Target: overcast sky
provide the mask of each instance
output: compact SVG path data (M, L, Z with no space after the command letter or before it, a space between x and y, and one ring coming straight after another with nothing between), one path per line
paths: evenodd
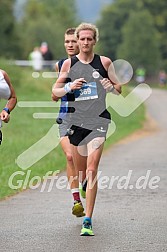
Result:
M112 2L112 0L80 0L76 0L77 5L78 9L78 15L81 20L81 21L94 22L99 18L100 12L103 7L107 4L113 3Z
M76 0L77 9L78 13L79 20L87 22L95 22L99 17L100 12L103 7L107 4L111 3L113 1L111 0ZM16 3L14 11L16 18L19 19L22 17L23 12L22 12L24 5L25 4L27 0L16 0Z

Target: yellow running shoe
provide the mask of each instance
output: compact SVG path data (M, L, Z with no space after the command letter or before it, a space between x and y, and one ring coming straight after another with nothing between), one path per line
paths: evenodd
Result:
M81 197L85 199L86 197L86 192L87 184L87 180L85 179L82 183L80 183L79 187L80 195L83 196Z
M93 229L92 231L92 226L90 222L86 220L84 220L81 231L80 236L94 236Z
M86 197L86 191L83 190L82 186L78 189L80 190L80 195L83 196L81 197L85 199Z
M72 214L76 216L77 217L81 217L85 216L84 209L82 203L82 202L75 201L74 204L73 208L72 209Z

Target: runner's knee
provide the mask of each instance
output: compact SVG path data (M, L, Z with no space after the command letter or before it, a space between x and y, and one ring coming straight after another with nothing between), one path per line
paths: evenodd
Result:
M73 160L72 155L71 153L66 153L66 157L67 161L72 161Z
M91 177L89 178L95 177L97 173L97 169L93 166L89 167L87 169L87 178L88 178Z

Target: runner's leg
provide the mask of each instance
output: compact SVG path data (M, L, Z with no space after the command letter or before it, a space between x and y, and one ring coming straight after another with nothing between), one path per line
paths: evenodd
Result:
M88 181L86 193L86 216L91 218L93 213L94 206L97 192L97 175L98 167L101 156L103 150L103 146L104 138L100 140L100 138L97 138L88 143L88 150L87 169L87 179ZM97 144L98 139L102 144L98 146L94 144L95 140Z
M72 209L72 214L76 215L77 217L81 217L85 215L83 206L82 205L79 192L79 182L78 178L77 173L74 166L72 154L72 145L71 145L67 136L65 136L61 138L61 146L65 154L67 162L67 166L66 167L67 171L67 175L69 183L70 188L73 196L74 201L74 205Z

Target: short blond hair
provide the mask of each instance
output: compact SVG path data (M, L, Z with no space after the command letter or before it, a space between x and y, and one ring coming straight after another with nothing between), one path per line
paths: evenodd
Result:
M94 38L96 42L98 41L99 37L99 33L98 28L94 25L90 23L82 23L77 27L76 28L75 32L75 36L78 40L79 36L79 32L83 30L90 30L94 32Z

